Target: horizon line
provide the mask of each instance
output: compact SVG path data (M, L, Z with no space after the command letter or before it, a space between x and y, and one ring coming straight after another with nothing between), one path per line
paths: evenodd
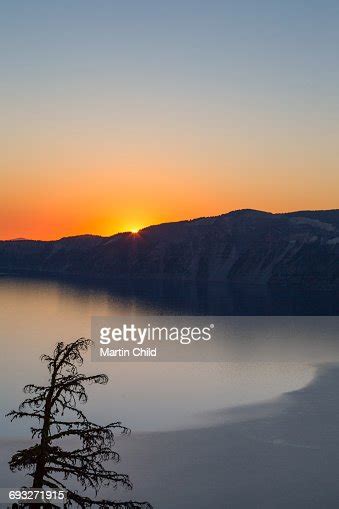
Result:
M187 219L183 219L175 221L165 221L161 223L150 224L140 228L138 231L134 231L130 230L117 232L111 235L104 235L87 233L83 233L72 235L68 235L52 239L36 239L21 237L14 238L0 239L0 242L18 242L22 241L41 242L57 242L64 239L83 237L88 237L111 238L120 235L125 235L129 234L136 235L146 229L163 225L183 223L188 222L221 217L238 212L257 212L272 215L284 215L305 212L326 212L339 211L339 208L323 209L305 209L280 212L272 212L264 210L249 208L243 208L241 209L236 209L228 211L228 212L216 215L211 215L195 217Z

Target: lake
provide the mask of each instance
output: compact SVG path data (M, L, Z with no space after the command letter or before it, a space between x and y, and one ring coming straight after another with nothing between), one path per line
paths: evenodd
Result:
M89 388L88 416L99 422L120 420L134 431L137 437L150 437L157 433L184 432L217 426L224 423L247 420L246 411L237 412L237 408L253 408L276 400L283 394L302 389L314 379L317 365L339 361L339 345L337 340L338 318L329 316L334 303L323 298L322 307L325 316L315 318L311 316L314 305L319 296L308 296L303 306L294 299L278 299L276 316L263 316L273 314L274 305L266 290L254 290L241 294L218 288L201 288L182 283L165 288L153 283L143 283L132 287L123 283L108 287L101 283L2 276L0 282L1 355L0 360L1 398L3 413L17 406L23 396L21 390L26 383L39 382L46 379L46 370L39 360L41 353L49 353L58 340L68 341L83 336L90 336L91 316L128 315L187 314L242 315L232 326L229 341L230 347L237 351L237 361L229 362L169 363L93 363L88 356L85 368L89 373L106 372L111 380L106 387ZM30 436L23 420L12 424L1 416L1 439L3 444L19 442ZM1 470L5 479L16 478L6 471L6 456L2 453ZM283 317L282 312L293 308L302 316ZM250 316L256 308L262 316L259 321L253 321ZM274 406L269 411L270 416L276 412Z

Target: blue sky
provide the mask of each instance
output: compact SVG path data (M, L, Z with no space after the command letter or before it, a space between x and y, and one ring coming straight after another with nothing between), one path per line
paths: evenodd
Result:
M6 202L7 211L15 220L15 232L22 219L40 213L36 201L41 194L41 188L66 188L74 192L76 182L88 180L93 171L103 176L104 187L118 180L122 186L130 186L132 199L124 202L129 209L136 203L138 188L150 199L144 186L152 182L159 191L159 203L144 213L141 201L131 213L144 215L139 222L177 218L172 209L162 210L161 188L180 178L186 192L177 196L182 216L218 212L246 206L275 210L334 207L337 202L339 113L339 3L335 1L264 1L189 0L175 1L58 0L58 2L11 0L0 5L1 119L0 124L2 163L7 180L6 196L23 204L18 210ZM188 207L182 202L191 181L197 182ZM108 211L100 206L100 215L89 227L96 226ZM84 228L83 222L73 219L74 231ZM98 203L101 189L93 190L93 203ZM27 189L35 199L34 203L25 197ZM87 191L78 190L82 199L88 198ZM279 187L272 190L271 179L279 183ZM126 213L125 223L131 222L130 212ZM202 189L208 194L201 200Z

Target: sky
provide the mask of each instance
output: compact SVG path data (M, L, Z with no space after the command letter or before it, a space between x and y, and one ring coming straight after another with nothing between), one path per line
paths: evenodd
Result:
M17 238L51 239L86 233L109 235L157 223L219 214L242 208L253 208L275 212L308 209L339 208L339 4L337 0L90 0L59 0L53 3L42 0L4 0L0 5L0 172L0 239Z

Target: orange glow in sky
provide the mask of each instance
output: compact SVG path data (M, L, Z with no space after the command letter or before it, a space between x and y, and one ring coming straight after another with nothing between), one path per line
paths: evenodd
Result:
M157 158L139 153L136 157L139 161L125 161L124 172L116 167L122 167L123 161L119 161L115 164L108 155L107 170L102 160L100 169L96 154L79 154L78 165L47 154L41 161L29 161L30 153L22 151L22 160L26 162L24 171L19 161L11 161L4 183L0 190L0 214L3 219L0 225L0 239L21 237L37 239L54 239L67 236L89 233L107 236L122 231L136 232L143 227L153 224L221 214L238 208L253 208L275 212L306 209L335 208L338 202L337 174L333 171L325 176L317 170L317 159L309 160L306 172L297 158L288 161L282 156L276 162L272 159L267 160L253 149L247 161L242 154L232 153L230 146L227 155L220 154L219 161L213 159L212 154L205 160L198 146L196 154L192 155L191 166L187 160L187 155L177 152L175 161L170 165ZM270 169L275 163L275 171ZM331 160L326 163L331 167ZM43 167L50 169L43 171Z
M47 6L45 2L33 2L28 9L16 0L4 4L0 21L0 49L3 72L0 100L0 239L16 238L51 239L88 233L108 236L121 231L135 232L148 225L221 214L235 209L250 208L278 212L307 209L329 209L339 207L339 156L338 46L339 39L337 10L323 9L322 4L309 10L304 2L267 3L262 16L255 0L244 8L241 2L178 2L137 2L132 10L126 2L85 2L85 6L70 2Z

